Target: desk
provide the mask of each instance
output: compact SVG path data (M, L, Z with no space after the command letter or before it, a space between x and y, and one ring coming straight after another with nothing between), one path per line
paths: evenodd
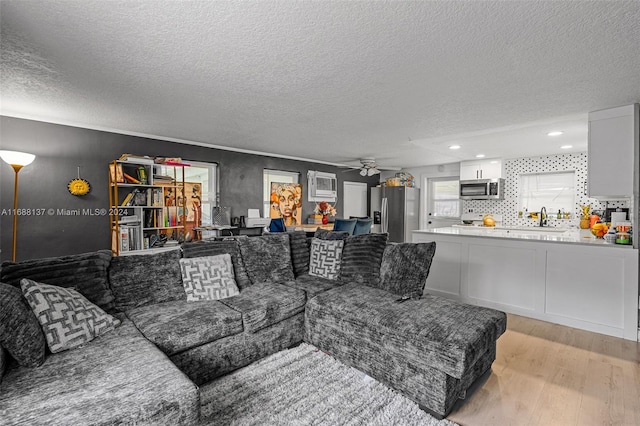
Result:
M265 227L247 227L225 226L204 226L202 227L194 228L195 236L195 240L217 238L228 236L240 236L244 235L249 236L261 236Z
M215 238L219 237L223 235L223 231L227 231L231 232L238 227L228 226L213 225L209 226L205 226L197 227L193 228L194 234L194 241L201 240L207 238Z
M241 227L232 230L231 234L234 235L258 236L262 235L265 228L266 227L259 226L257 227Z
M301 230L305 231L308 236L313 236L313 235L317 229L333 230L334 225L333 223L332 223L325 224L305 224L297 225L294 227L287 227L287 231L291 228L295 229L296 231Z
M199 240L203 239L216 238L227 236L236 236L240 235L253 236L258 236L263 234L264 227L247 227L225 226L203 226L201 227L193 228L194 234L194 240ZM308 236L312 236L318 228L319 229L333 230L334 225L332 222L327 224L305 224L287 227L287 231L294 230L298 231L302 230L305 231Z

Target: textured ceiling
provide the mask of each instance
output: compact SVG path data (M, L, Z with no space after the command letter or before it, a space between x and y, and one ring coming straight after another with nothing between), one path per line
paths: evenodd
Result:
M561 138L572 141L575 150L586 150L586 112L640 101L640 1L538 1L310 2L288 1L184 2L162 1L1 1L0 6L1 42L0 113L5 115L297 157L333 163L349 163L362 157L374 157L384 166L405 167L454 162L482 152L489 156L513 157L558 152ZM566 135L552 140L544 134L560 126ZM446 148L454 141L464 146L454 153Z

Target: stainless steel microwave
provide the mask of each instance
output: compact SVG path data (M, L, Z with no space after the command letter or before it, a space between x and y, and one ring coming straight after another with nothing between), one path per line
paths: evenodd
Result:
M460 181L460 199L467 200L500 200L504 199L504 179L483 179L479 180L464 180Z

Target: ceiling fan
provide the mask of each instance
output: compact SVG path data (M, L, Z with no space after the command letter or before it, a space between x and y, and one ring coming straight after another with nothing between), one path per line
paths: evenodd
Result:
M352 170L358 170L361 176L372 176L381 172L380 167L376 162L374 158L363 158L359 160L362 166L358 167L353 167Z

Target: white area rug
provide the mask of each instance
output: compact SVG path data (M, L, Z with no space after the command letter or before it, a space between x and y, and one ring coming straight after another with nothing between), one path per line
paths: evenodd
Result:
M312 346L304 343L297 347L277 353L201 387L201 420L204 425L385 425L425 425L450 426L456 424L445 420L439 421L422 410L413 402L361 372L346 366Z

